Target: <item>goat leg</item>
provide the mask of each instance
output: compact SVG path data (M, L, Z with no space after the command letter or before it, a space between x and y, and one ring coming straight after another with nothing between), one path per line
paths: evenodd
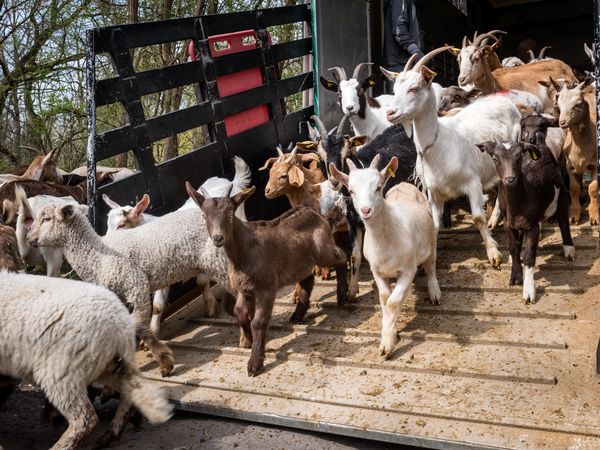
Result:
M257 306L255 315L251 323L253 341L251 355L247 367L248 375L254 377L260 373L264 366L265 350L266 336L271 318L275 297L275 293L264 293L262 297L257 298Z
M253 340L251 325L251 321L254 315L254 299L247 297L240 293L238 293L236 303L234 309L234 314L240 327L240 339L239 346L243 348L251 348Z
M597 170L592 175L592 180L588 188L589 195L590 201L588 209L590 220L590 225L595 226L599 224L599 216L598 193L598 185Z
M532 304L536 302L536 295L534 279L534 275L536 256L539 240L540 230L539 225L536 223L532 225L531 229L523 232L523 244L524 250L523 254L524 274L525 272L523 283L523 298L526 303L531 302Z
M564 256L566 260L574 260L575 254L575 249L570 231L569 220L569 195L568 190L564 187L562 187L559 194L557 209L555 216L557 220L560 229L563 245Z
M519 231L509 226L507 221L505 224L505 229L509 243L509 249L512 261L511 276L510 275L509 285L523 285L523 277L521 261L522 236L520 235Z
M304 279L299 283L301 290L300 297L296 305L296 309L290 319L290 322L295 323L302 323L305 315L310 305L310 296L314 287L315 282L314 279L314 275L311 274L310 276Z
M569 217L570 223L575 225L580 223L581 209L580 198L579 198L581 190L581 181L582 179L581 175L575 174L571 168L570 173L570 186L571 202L569 212Z

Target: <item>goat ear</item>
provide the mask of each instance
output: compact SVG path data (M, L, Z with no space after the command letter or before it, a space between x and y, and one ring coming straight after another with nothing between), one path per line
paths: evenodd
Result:
M303 141L301 142L296 143L296 144L297 147L302 149L305 150L312 150L316 149L317 143L318 142L312 141Z
M191 184L187 181L186 180L185 187L186 185L186 190L191 199L201 208L205 200L205 198L201 193L197 192Z
M294 186L295 187L299 187L303 185L304 181L304 174L300 168L296 165L291 165L288 171L288 178L290 185Z
M132 217L137 218L146 210L150 203L150 198L148 194L144 194L142 198L136 205L129 213Z
M380 172L383 179L383 185L385 185L388 181L390 177L394 177L396 176L396 172L398 168L398 161L397 157L394 156L383 170Z
M540 125L544 127L545 128L553 127L557 127L559 126L557 118L549 114L542 114L541 116L543 120L542 121Z
M236 208L240 206L243 203L255 192L256 188L254 185L250 187L243 190L231 197L230 198Z
M58 211L57 211L59 219L68 222L72 221L75 215L76 211L74 205L68 204L69 205L64 205L58 208Z
M538 80L538 84L539 84L547 88L550 88L551 86L550 82L546 80Z
M400 74L397 72L390 71L382 67L380 67L380 69L384 76L390 80L394 81L398 76Z
M351 147L356 147L361 146L366 144L368 136L364 135L359 135L361 136L355 136L351 138L350 138L349 142Z
M480 150L481 152L485 152L491 155L496 146L497 145L495 141L486 141L484 142L476 145Z
M112 209L116 209L121 207L119 204L111 200L109 196L107 194L103 194L102 197L103 200L107 206L108 206Z
M529 156L530 159L535 160L539 159L541 156L541 152L538 147L535 146L531 144L526 143L524 144L523 145L523 153L527 152Z
M437 74L426 66L422 66L420 70L420 72L423 78L427 84L431 84L431 83Z
M333 179L346 186L348 185L348 180L349 176L346 174L338 170L336 166L332 163L329 164L330 175Z
M373 86L375 86L376 82L376 78L374 74L371 74L371 75L365 78L361 83L361 87L366 90L367 89Z
M561 84L556 81L550 76L549 77L549 81L556 91L557 93L561 91L564 85L565 84Z
M47 164L53 157L56 152L57 149L54 149L51 151L46 155L44 157L42 161L42 164Z
M321 84L325 89L336 92L338 91L339 85L336 83L330 80L325 79L323 76L320 76L319 80Z

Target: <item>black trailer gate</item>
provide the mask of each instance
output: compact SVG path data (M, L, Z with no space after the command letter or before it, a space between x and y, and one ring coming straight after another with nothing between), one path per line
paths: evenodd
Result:
M170 211L181 205L186 197L184 186L186 180L197 186L210 176L222 176L232 171L231 158L236 155L242 156L252 168L259 194L265 182L265 173L259 178L256 169L267 157L273 155L275 145L306 138L306 127L298 127L314 112L311 105L286 115L283 98L313 88L313 71L282 79L278 78L277 65L283 61L311 54L313 42L310 36L288 42L271 44L267 29L274 26L302 22L310 30L311 12L309 4L289 7L107 27L88 31L87 79L88 101L88 201L91 221L99 232L103 232L106 206L97 200L104 192L123 205L148 193L152 200L151 212L159 215ZM135 72L130 50L169 42L193 40L200 54L198 60L142 72ZM157 117L147 118L141 105L143 96L186 85L194 85L201 94L196 105ZM166 162L156 163L152 151L152 143L204 125L209 129L210 143ZM97 162L132 151L139 172L125 179L98 187L94 181ZM211 58L208 37L217 35L251 29L255 31L257 48L240 53ZM219 96L216 77L260 66L264 82L262 86L223 98ZM227 136L224 123L226 117L262 104L268 104L271 121L231 137ZM100 133L96 129L96 109L120 101L127 119L128 124ZM255 195L248 210L263 218L276 215L286 203L269 202L268 210L261 201L261 194ZM95 65L100 54L108 54L116 75L112 78L97 80Z

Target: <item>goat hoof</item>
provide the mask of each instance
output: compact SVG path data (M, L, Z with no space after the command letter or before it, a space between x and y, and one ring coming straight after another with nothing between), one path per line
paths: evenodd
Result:
M262 370L264 366L262 361L257 362L253 362L251 359L248 363L248 376L253 377L257 376Z
M290 317L289 322L291 323L298 324L302 324L303 322L303 318L301 317L299 317L295 314L294 314Z
M172 353L168 352L162 352L159 357L159 365L162 378L163 377L167 377L173 372L174 368L174 359Z

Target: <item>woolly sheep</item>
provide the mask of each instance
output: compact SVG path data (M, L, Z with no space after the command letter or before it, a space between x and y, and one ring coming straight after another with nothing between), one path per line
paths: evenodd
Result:
M133 403L151 423L160 423L169 419L172 409L162 391L143 379L135 365L135 326L127 310L113 293L101 287L77 281L29 275L0 272L0 290L4 293L0 306L0 373L25 382L35 383L44 391L48 399L69 422L68 428L52 449L75 449L89 434L98 422L98 418L88 397L87 386L96 381L119 392L121 400L110 428L99 441L105 445L122 433L127 413Z

